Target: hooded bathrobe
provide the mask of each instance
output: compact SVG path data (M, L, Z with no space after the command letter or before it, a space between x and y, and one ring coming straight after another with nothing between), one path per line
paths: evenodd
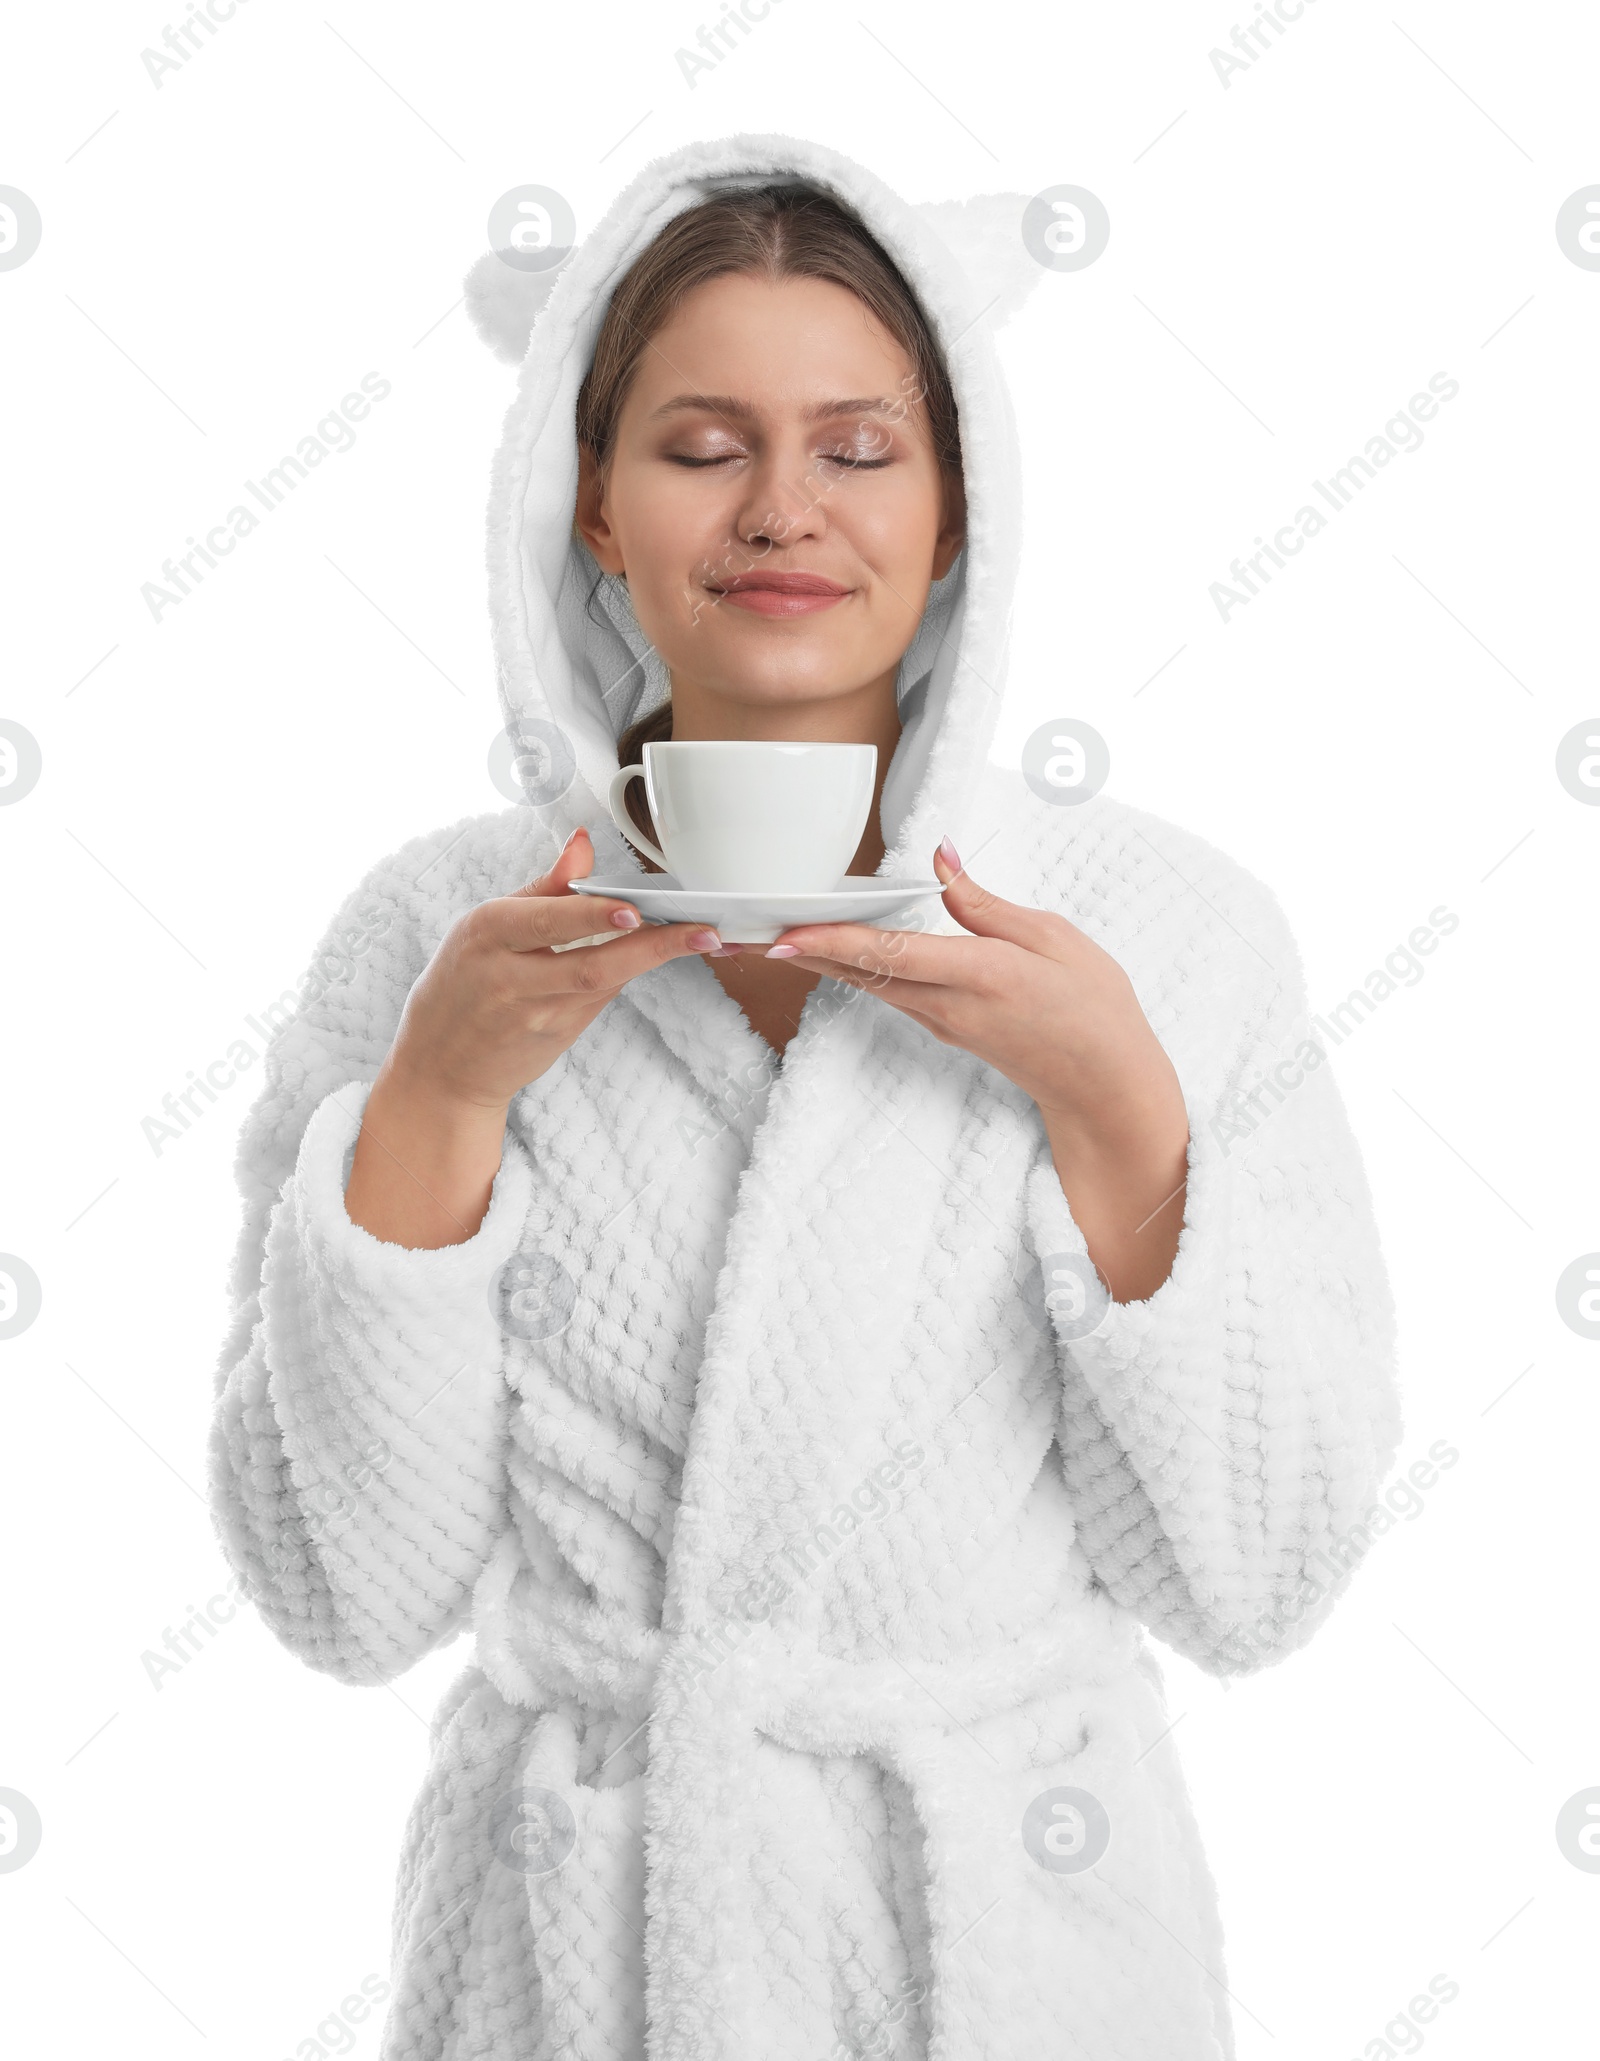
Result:
M563 262L536 270L485 257L467 282L479 330L521 369L494 469L488 539L500 700L522 802L420 836L374 866L335 915L243 1131L237 1166L245 1207L210 1447L212 1509L226 1553L273 1633L304 1662L350 1685L382 1684L470 1626L474 1655L439 1708L398 1871L385 2061L820 2061L1211 2060L1234 2053L1216 1897L1175 1755L1152 1636L1220 1677L1260 1670L1304 1643L1347 1583L1398 1441L1391 1301L1361 1161L1308 1014L1300 957L1274 894L1208 842L1101 793L1072 806L991 763L1018 546L1019 450L992 334L1040 270L1019 235L1025 195L909 206L860 164L795 138L744 135L691 145L650 163ZM1144 1302L1107 1303L1032 1101L996 1071L857 988L822 980L781 1063L698 956L635 977L551 1069L514 1099L489 1211L474 1236L438 1251L398 1248L352 1224L342 1198L365 1101L413 983L463 912L540 874L578 823L594 835L598 875L645 876L602 805L620 731L668 685L625 600L574 538L575 398L611 288L662 224L709 193L775 176L807 180L856 210L919 295L947 357L960 412L970 531L899 670L902 734L883 791L884 875L924 877L941 834L1006 898L1065 914L1121 962L1183 1085L1192 1130L1182 1235L1170 1278Z

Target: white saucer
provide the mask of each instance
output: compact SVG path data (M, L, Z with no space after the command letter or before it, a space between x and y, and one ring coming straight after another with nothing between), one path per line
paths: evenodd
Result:
M943 891L937 880L887 880L874 876L845 876L832 892L811 894L699 891L683 890L669 874L653 874L638 878L582 879L569 882L571 891L622 898L638 909L645 922L661 924L692 920L713 927L724 941L745 944L771 944L786 929L807 923L878 922L912 913L919 904L939 897Z

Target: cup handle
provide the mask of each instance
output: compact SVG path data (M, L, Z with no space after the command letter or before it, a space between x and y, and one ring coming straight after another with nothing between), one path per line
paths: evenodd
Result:
M644 777L644 767L636 763L619 769L610 782L607 797L609 811L617 828L628 842L657 862L664 871L670 872L670 866L664 853L638 830L625 806L625 791L631 779Z

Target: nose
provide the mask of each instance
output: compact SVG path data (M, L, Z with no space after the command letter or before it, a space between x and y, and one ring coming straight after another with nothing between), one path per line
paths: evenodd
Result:
M735 519L739 537L751 546L784 547L826 534L825 481L817 469L807 442L797 437L768 439L741 481L742 495Z

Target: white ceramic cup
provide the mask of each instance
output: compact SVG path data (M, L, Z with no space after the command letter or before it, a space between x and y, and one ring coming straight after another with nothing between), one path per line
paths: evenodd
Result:
M709 740L650 742L643 747L644 764L621 767L609 786L608 806L618 828L631 844L663 866L684 889L718 892L827 893L845 876L869 819L876 774L877 747L869 744ZM659 848L642 835L626 811L625 791L630 780L644 777L651 815L662 844Z

